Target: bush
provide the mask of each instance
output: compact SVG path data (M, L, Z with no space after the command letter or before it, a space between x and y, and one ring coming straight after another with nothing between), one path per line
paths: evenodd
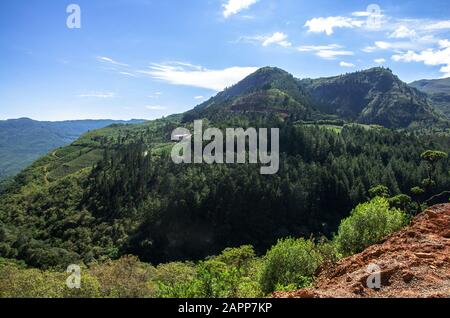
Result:
M82 273L81 289L69 289L66 285L67 273L63 273L50 271L43 271L36 269L26 269L10 264L0 266L0 298L90 298L101 297L100 286L98 280L87 273Z
M276 290L277 286L290 286L295 285L296 288L301 288L307 286L312 282L312 278L318 267L322 264L323 258L316 246L311 240L287 238L289 239L279 240L277 244L270 249L266 255L262 270L260 281L261 288L264 293L270 293Z
M125 256L118 260L108 261L100 265L94 266L88 271L100 282L103 297L124 298L144 298L154 296L156 292L156 286L150 281L154 268L144 263L139 262L138 258L134 256Z
M350 216L342 221L339 227L338 234L334 240L338 251L344 256L349 256L361 252L367 247L377 243L386 236L400 229L407 224L408 218L406 214L400 210L395 208L390 208L387 198L377 197L370 201L359 205L352 211Z
M389 203L392 208L396 208L401 210L409 214L409 215L413 215L416 211L416 207L413 203L412 198L407 195L403 194L399 194L391 198L389 198Z
M243 297L247 298L260 297L262 296L257 279L259 274L261 262L256 256L252 246L248 245L237 248L227 248L219 255L211 258L196 265L189 263L174 263L164 264L157 267L157 273L155 279L158 282L159 288L158 296L166 298L205 298L228 297L239 298Z
M219 256L215 257L215 259L224 263L230 266L236 267L239 272L243 274L248 274L249 266L255 257L255 253L252 245L246 245L238 248L226 248Z
M178 281L173 284L168 284L164 282L159 282L159 296L165 298L218 298L237 297L238 292L239 278L238 272L236 268L227 266L225 263L215 260L207 260L209 261L200 262L197 267L196 275L193 279L185 281Z

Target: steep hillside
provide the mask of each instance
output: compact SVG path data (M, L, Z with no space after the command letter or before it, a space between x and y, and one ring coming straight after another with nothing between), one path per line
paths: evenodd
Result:
M84 133L90 130L98 129L116 123L127 123L131 124L141 122L143 120L134 120L127 122L123 121L105 120L84 120L72 121L50 122L37 121L25 118L13 119L4 121L0 121L0 179L14 175L37 159L51 150L73 142Z
M378 124L386 127L399 128L405 128L411 126L437 124L440 119L428 102L426 94L420 92L410 87L396 76L388 69L380 68L374 68L368 70L329 78L313 79L306 79L301 81L310 95L313 102L320 111L337 115L342 118L352 121L369 124Z
M278 68L270 67L264 67L252 74L235 85L221 92L214 97L196 107L185 114L184 121L190 121L194 118L200 118L221 119L232 113L252 113L275 114L283 116L294 115L300 119L310 119L314 114L318 113L310 103L306 96L305 92L297 79L287 72Z
M450 78L444 78L446 79L425 80L421 80L411 83L410 86L414 87L428 94L431 100L434 107L450 118Z
M361 253L342 260L335 264L327 264L323 266L314 288L301 290L290 293L277 293L276 297L324 298L335 297L412 297L416 298L431 297L450 297L450 204L434 206L417 216L410 226L392 235L379 244L370 247ZM372 289L367 287L367 280L369 276L367 269L370 264L377 264L380 268L381 289Z

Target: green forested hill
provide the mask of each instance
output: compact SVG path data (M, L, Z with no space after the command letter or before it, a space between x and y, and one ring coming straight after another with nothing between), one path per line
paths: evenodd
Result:
M427 95L412 88L403 82L388 69L380 68L374 68L367 70L335 77L310 80L302 80L302 84L306 87L316 105L322 112L335 114L342 118L367 124L378 124L386 127L397 128L404 128L413 126L437 124L443 120L434 110L427 100Z
M410 86L414 87L428 94L434 106L440 111L450 118L450 78L443 78L445 79L425 80L421 80L411 83Z
M299 119L311 119L319 116L323 118L324 114L319 115L317 111L307 98L306 93L297 79L285 71L278 68L269 67L265 67L260 69L235 85L218 94L214 97L196 107L191 111L187 112L184 116L184 121L190 121L195 118L208 118L214 120L221 120L233 114L244 113L244 114L253 113L278 114L282 116L294 116Z
M388 69L378 68L327 78L298 80L290 74L278 68L266 67L259 70L234 86L229 88L185 114L185 120L190 121L195 118L223 119L232 114L265 113L277 114L282 117L290 117L299 120L339 119L366 124L376 124L391 128L401 128L436 125L446 127L450 126L448 121L435 111L428 101L427 95L409 86L403 82Z
M122 121L106 120L84 120L72 121L50 122L37 121L25 118L16 119L0 121L0 179L14 175L37 159L51 150L70 143L74 141L82 134L88 131L98 129L116 123L126 123ZM134 120L127 123L135 123L142 122L141 120Z
M82 261L88 263L133 253L146 262L157 263L174 260L197 260L209 255L216 255L226 247L252 244L259 254L265 251L281 237L308 237L312 234L331 236L340 222L356 204L367 200L370 188L383 183L393 195L406 194L418 202L450 188L449 161L447 157L434 165L433 180L423 183L429 177L430 168L420 155L430 148L450 153L450 137L444 133L434 134L411 130L399 131L371 125L346 124L342 121L313 121L330 117L317 109L309 84L322 88L322 83L302 83L282 70L265 68L190 112L136 125L114 125L87 133L70 145L54 150L20 173L0 199L0 257L23 260L29 265L43 268L61 266ZM224 127L280 127L280 171L274 175L261 175L258 165L175 165L168 155L173 144L170 140L172 130L181 125L191 129L193 118L206 118L205 126ZM263 101L271 100L260 110L253 102L254 94L260 94ZM423 186L425 192L411 191L416 186Z

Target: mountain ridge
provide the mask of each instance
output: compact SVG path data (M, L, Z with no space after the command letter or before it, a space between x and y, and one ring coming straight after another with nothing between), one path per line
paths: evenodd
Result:
M189 111L185 113L185 121L203 117L211 119L218 118L227 114L246 113L274 113L286 117L294 117L299 120L340 119L366 124L376 124L391 128L404 128L427 125L441 125L448 126L448 122L439 115L430 104L425 93L421 92L402 81L389 69L378 67L365 70L336 76L313 79L299 79L284 70L274 67L263 67L236 84L213 97Z
M450 78L443 78L441 79L421 80L415 81L409 84L409 85L418 89L428 94L432 104L434 105L434 107L440 111L450 119Z

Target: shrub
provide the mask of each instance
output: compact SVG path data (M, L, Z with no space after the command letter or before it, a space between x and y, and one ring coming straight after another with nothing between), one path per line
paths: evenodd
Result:
M288 238L280 241L267 252L263 266L260 281L262 291L267 294L275 291L277 286L286 286L295 285L296 288L301 288L307 286L312 282L312 278L316 270L322 263L323 259L315 245L311 240Z
M159 296L166 298L216 298L237 297L239 282L239 276L236 268L228 266L224 263L213 259L205 261L199 263L197 267L196 275L193 279L185 281L178 281L173 284L169 284L164 282L159 282Z
M150 280L151 274L154 269L150 266L144 263L139 262L138 258L134 256L125 256L118 260L112 261L108 261L100 265L94 266L89 270L90 274L96 277L100 283L102 292L102 296L106 297L123 298L143 298L153 296L156 292L156 286L154 286Z
M386 236L400 229L407 224L408 219L405 213L398 209L394 208L390 208L387 198L377 197L370 201L359 205L352 211L350 216L342 221L339 227L338 233L335 239L335 243L339 252L344 256L352 255L360 252L369 246L377 243Z
M215 259L224 263L230 266L236 267L239 272L244 274L248 273L250 263L255 257L255 253L252 245L246 245L238 248L226 248L219 256L215 257Z
M18 267L14 265L9 264L0 266L0 298L88 298L101 297L99 282L93 277L87 273L82 273L81 289L69 289L66 285L67 273L63 273L50 271L43 271L36 269L27 269Z
M390 198L389 199L389 203L392 208L397 208L411 215L412 215L416 212L416 208L410 196L404 194L400 194Z

